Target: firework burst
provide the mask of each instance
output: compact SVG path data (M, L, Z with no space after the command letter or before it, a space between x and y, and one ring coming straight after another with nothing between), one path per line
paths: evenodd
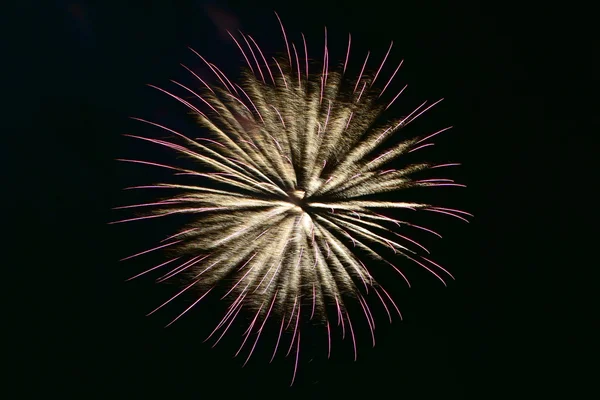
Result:
M323 328L330 354L333 325L351 338L356 359L356 339L347 303L350 298L360 306L375 345L373 314L368 304L367 295L384 308L391 322L393 312L401 312L383 287L376 282L363 260L370 259L390 266L411 286L404 272L390 261L399 256L443 282L453 275L429 258L418 254L429 251L414 240L393 230L402 225L439 235L432 230L383 214L391 209L429 211L466 220L470 213L421 203L381 200L382 194L416 187L463 186L449 179L412 179L416 172L459 164L416 163L397 169L389 168L390 161L433 144L428 140L451 128L390 144L391 137L438 103L423 103L404 117L377 124L381 114L404 92L388 95L387 90L403 62L384 80L380 74L392 48L393 42L372 75L367 73L368 52L358 75L350 76L347 69L351 51L351 35L342 65L331 69L326 30L322 68L309 67L307 43L303 34L299 45L289 41L280 20L286 50L282 57L267 58L251 35L229 33L249 68L240 84L234 83L217 67L192 50L212 72L218 85L211 86L185 66L198 82L197 90L173 81L184 94L180 96L150 85L188 107L207 136L193 139L158 123L134 118L168 134L170 138L160 139L126 135L170 149L192 160L198 168L186 168L138 160L121 160L168 169L196 180L192 184L164 183L134 188L173 190L176 195L153 202L120 207L153 210L145 214L113 222L118 223L182 214L189 215L189 224L151 249L131 256L126 260L153 251L174 250L174 257L132 278L162 269L158 282L182 277L186 284L150 315L184 293L194 290L199 294L169 325L180 318L224 282L229 282L218 296L229 301L227 312L208 338L220 341L243 308L251 317L237 356L246 345L248 361L268 321L279 334L272 351L295 355L294 378L300 350L302 322L311 321ZM292 337L286 349L281 349L283 332Z

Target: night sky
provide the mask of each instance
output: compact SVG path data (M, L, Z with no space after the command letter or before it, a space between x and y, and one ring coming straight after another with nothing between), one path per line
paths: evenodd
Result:
M562 389L572 394L586 374L575 373L570 360L581 331L571 319L573 297L589 266L577 250L562 253L566 226L575 216L563 209L584 179L561 166L576 158L578 171L590 168L594 158L576 157L591 135L572 121L591 107L585 94L593 80L580 79L597 64L592 49L575 40L585 36L586 24L575 21L584 11L569 13L520 4L490 3L369 1L360 3L327 1L274 2L180 0L135 2L48 1L44 6L21 1L7 37L16 51L14 60L5 59L7 86L16 109L9 112L17 124L5 126L9 145L3 153L10 166L9 182L21 187L9 206L24 208L26 218L12 234L19 261L6 266L26 273L9 284L19 291L18 326L24 328L19 340L17 369L23 372L15 390L23 395L32 389L45 396L55 394L70 398L214 398L294 396L312 398L486 399L538 397ZM201 63L186 47L191 46L233 76L245 62L223 31L240 29L254 36L268 53L285 50L273 10L280 14L290 35L306 34L313 58L321 57L324 25L330 33L331 59L343 59L348 31L353 35L355 69L368 49L379 60L394 40L393 61L406 60L396 79L396 88L409 83L406 104L445 97L438 109L419 120L424 133L450 125L456 127L436 142L435 156L464 163L454 176L469 188L443 192L440 199L476 215L470 224L442 217L427 219L445 238L426 242L435 257L458 278L445 289L434 277L418 276L411 290L404 289L400 278L385 287L393 287L405 319L389 325L382 318L377 326L377 347L371 348L368 336L359 341L358 361L353 363L350 341L336 341L337 351L328 363L305 360L291 389L292 360L282 358L270 365L264 359L273 349L266 340L256 359L241 369L242 359L231 359L240 342L234 340L214 349L202 342L213 327L217 312L200 308L166 330L162 327L177 310L155 317L143 316L167 298L174 288L154 285L152 279L124 283L125 279L152 265L152 257L127 264L116 260L147 248L175 228L172 222L114 226L106 224L120 216L110 209L130 202L121 188L156 181L156 171L118 163L115 158L152 158L161 152L121 136L126 133L152 135L152 131L127 117L136 116L164 122L172 127L193 132L194 127L182 107L144 84L169 85L169 79L193 82L180 63L200 69Z

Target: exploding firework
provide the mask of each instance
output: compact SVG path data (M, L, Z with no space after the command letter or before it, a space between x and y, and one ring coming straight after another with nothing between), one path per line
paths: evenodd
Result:
M153 202L119 207L151 209L147 214L114 222L118 223L186 214L190 223L155 247L125 259L155 251L174 250L174 257L132 278L163 269L159 282L182 277L184 286L150 315L187 291L199 294L169 325L178 320L212 291L228 301L229 308L209 337L218 343L243 309L251 318L238 353L247 345L247 363L268 321L278 335L273 347L273 358L283 344L282 335L288 331L287 354L295 355L294 380L299 358L302 322L311 321L325 333L329 357L333 326L351 338L356 359L356 339L347 301L354 301L369 327L374 346L374 317L366 297L378 303L392 320L392 312L401 313L385 289L375 281L366 264L377 263L391 267L411 286L403 270L413 266L424 269L444 283L450 272L420 253L428 252L420 243L394 230L402 225L439 235L432 230L393 217L384 211L423 210L464 219L471 215L463 211L426 204L381 199L385 193L418 187L465 186L443 178L413 179L417 172L459 164L415 163L393 170L389 162L433 144L429 140L449 127L421 137L394 141L388 139L437 104L424 102L406 116L379 124L380 115L395 102L407 86L389 97L386 92L403 62L384 80L380 74L392 48L393 42L373 74L367 73L368 52L358 75L347 72L351 49L350 34L343 64L331 69L326 29L323 64L311 72L304 34L299 46L289 40L279 19L287 51L280 57L267 58L251 35L229 33L248 66L241 84L234 83L218 68L193 50L212 72L218 85L212 86L184 66L198 80L198 90L173 81L185 95L180 96L150 85L188 107L206 134L203 138L192 138L157 123L134 118L168 134L168 140L126 135L167 148L191 160L199 168L186 168L138 160L122 160L171 170L194 180L192 184L164 183L134 188L174 191L176 195ZM391 261L403 257L407 266L400 269Z

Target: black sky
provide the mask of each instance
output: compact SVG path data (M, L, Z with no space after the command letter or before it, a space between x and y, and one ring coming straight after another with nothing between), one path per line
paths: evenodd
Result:
M561 246L567 223L576 217L563 209L584 179L562 166L575 160L579 170L590 168L594 159L576 155L591 142L590 133L572 121L591 110L591 80L585 77L597 65L592 48L581 43L588 30L582 10L558 10L522 4L490 3L369 1L361 3L322 1L285 2L197 1L98 2L66 1L20 2L8 38L16 50L15 61L6 59L8 93L13 93L15 125L4 157L10 166L9 183L24 187L9 202L25 211L26 221L15 231L18 268L27 272L13 283L20 293L19 325L25 328L18 346L18 367L23 373L16 390L63 394L67 398L168 398L309 396L313 398L415 398L486 399L535 397L562 389L570 394L584 378L567 367L580 331L570 317L568 301L578 289L585 263L576 250L564 255ZM116 217L111 208L123 204L121 187L148 179L147 172L118 165L114 158L154 154L121 136L125 133L146 133L129 116L156 118L189 129L189 122L177 120L184 112L169 99L153 92L144 84L168 84L168 79L188 79L178 63L200 66L186 46L191 46L234 75L243 62L232 43L223 36L223 29L243 29L272 52L284 49L273 10L278 11L291 34L305 33L314 49L322 44L323 25L330 31L335 60L343 58L346 34L351 31L358 55L370 50L379 58L394 39L395 60L406 59L398 81L410 84L412 101L445 97L438 111L423 119L424 129L456 126L440 143L441 153L464 163L459 176L470 187L451 200L477 216L468 226L441 218L435 223L446 237L431 243L435 256L458 277L447 289L433 279L420 278L417 288L401 296L405 322L378 325L378 345L373 349L364 340L356 363L349 361L350 342L339 342L340 356L326 365L302 364L295 387L288 389L292 363L284 361L269 366L262 360L241 368L242 361L231 358L235 344L213 349L202 341L210 329L202 325L202 311L170 329L163 329L164 319L143 316L171 291L146 282L126 283L122 281L146 264L126 265L115 261L150 245L163 234L152 227L106 225Z

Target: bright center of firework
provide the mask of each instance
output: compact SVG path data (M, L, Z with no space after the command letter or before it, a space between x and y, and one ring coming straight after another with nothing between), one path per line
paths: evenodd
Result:
M293 204L295 205L295 209L299 211L304 211L305 201L305 191L301 190L295 190L289 194L289 201Z

